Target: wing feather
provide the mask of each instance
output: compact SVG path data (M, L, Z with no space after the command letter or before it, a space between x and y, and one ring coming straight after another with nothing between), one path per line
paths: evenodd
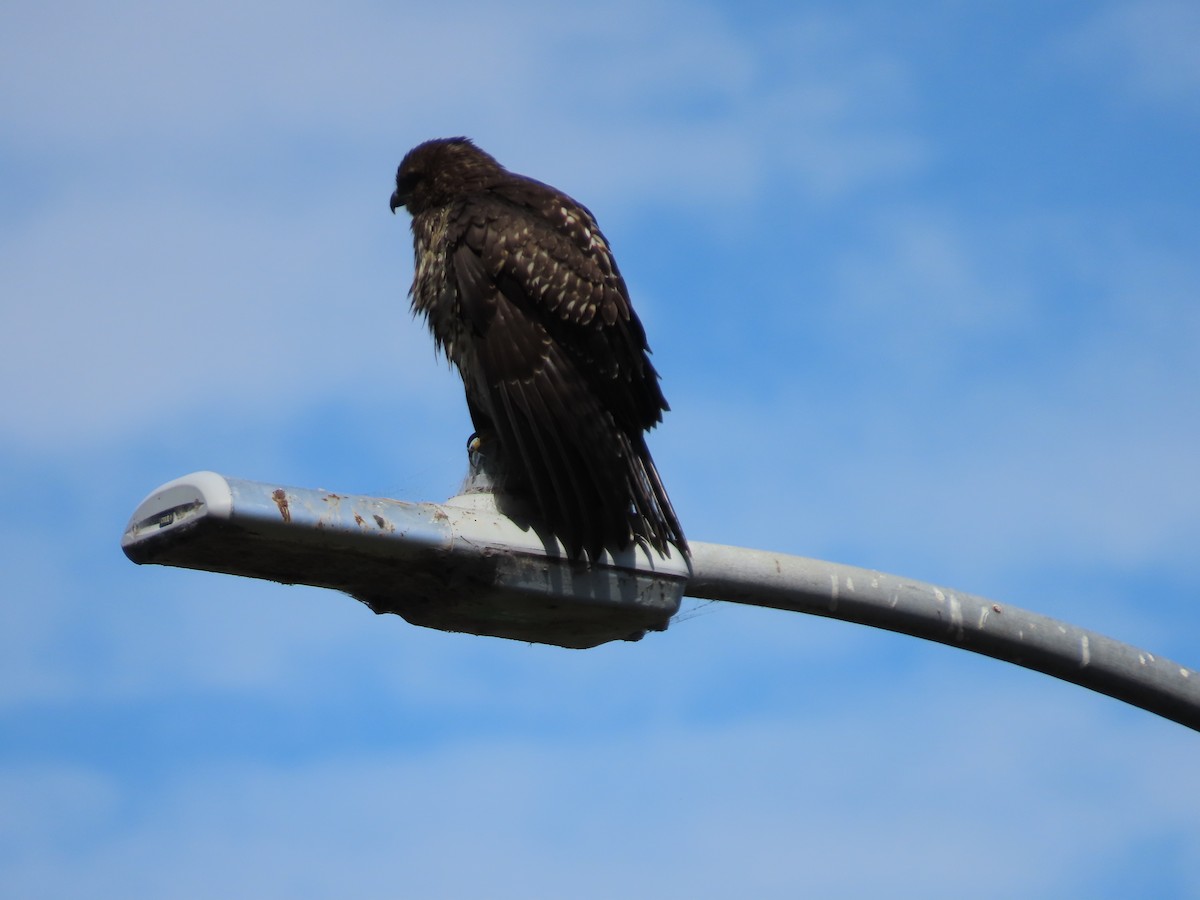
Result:
M458 209L448 237L452 245L449 261L468 347L459 361L477 431L495 430L508 474L528 489L542 516L572 555L623 548L635 534L663 552L670 541L686 550L683 534L645 444L643 432L658 422L667 406L647 354L645 334L630 304L627 290L609 250L589 212L546 186L523 179L515 189L475 195Z

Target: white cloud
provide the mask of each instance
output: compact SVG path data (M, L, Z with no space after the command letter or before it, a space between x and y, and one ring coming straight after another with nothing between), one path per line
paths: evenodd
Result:
M1152 846L1183 873L1200 848L1190 781L1190 736L1173 726L1118 716L1102 704L1069 711L1029 683L1005 691L956 689L933 672L901 680L913 699L932 692L938 703L888 706L888 694L810 717L803 726L779 721L739 721L736 725L560 739L473 739L442 748L266 766L246 761L189 766L131 788L122 782L69 768L9 766L0 784L3 808L37 816L40 797L56 798L36 840L10 831L11 846L22 850L2 875L7 892L21 896L142 896L387 895L496 897L652 895L792 897L802 890L826 896L997 896L1086 893L1104 883L1109 865L1131 845ZM90 825L80 841L79 821Z
M690 396L679 386L670 425L671 446L686 445L690 462L678 503L687 510L694 494L704 509L691 515L693 537L837 558L848 550L872 555L843 561L886 568L898 559L922 568L903 573L932 580L967 578L965 590L1007 571L1093 562L1124 568L1170 564L1200 537L1200 489L1191 460L1200 441L1199 316L1194 308L1200 277L1195 261L1092 220L1020 218L988 224L911 211L883 216L876 236L835 260L829 292L810 302L820 313L771 326L803 333L808 349L799 359L785 340L758 348L755 364L770 377L751 394Z
M18 88L8 96L8 117L21 124L20 136L36 147L42 142L81 141L101 149L143 141L177 144L218 144L274 128L375 134L392 130L395 120L435 105L438 94L420 77L424 66L437 60L437 48L452 43L462 24L455 16L430 9L387 10L376 5L334 9L317 4L215 2L174 4L132 3L113 9L78 2L69 10L26 6L10 20L4 43L6 81ZM485 64L478 56L466 51L451 76L470 81L474 65ZM484 13L481 33L498 18Z
M799 188L806 195L828 200L919 168L928 153L906 120L914 102L906 68L868 43L842 18L797 14L754 30L692 6L631 4L626 15L609 18L621 26L600 46L584 40L585 53L595 54L596 73L587 79L565 78L556 82L555 118L545 121L546 134L558 134L563 121L571 123L565 157L554 141L535 146L529 168L560 184L573 179L580 195L634 197L722 209ZM595 20L590 14L567 20L574 35L594 36ZM530 121L543 118L531 109ZM581 174L577 161L587 161ZM710 217L718 227L722 216Z
M908 210L901 214L884 212L872 226L872 236L841 254L834 272L836 297L828 301L833 327L854 340L846 349L910 371L927 371L939 374L972 369L971 357L984 345L1030 330L1035 324L1029 275L1015 274L1010 261L1001 260L988 223L959 224L922 211Z
M71 695L78 688L67 664L70 655L62 638L69 628L70 608L62 600L72 592L71 579L64 574L60 546L36 538L16 528L0 528L4 548L0 555L0 569L6 576L6 601L0 604L0 709L19 703L39 703Z
M1064 43L1067 57L1108 82L1114 82L1130 97L1174 104L1181 102L1194 110L1200 100L1200 58L1195 49L1200 43L1200 8L1187 0L1139 0L1114 3L1099 11Z
M98 828L106 827L120 805L120 787L109 778L85 768L48 762L2 767L0 773L0 853L17 851L26 860L33 860L47 847L59 841L70 842L88 838ZM4 876L0 876L0 885L4 884Z
M0 428L37 445L103 439L217 397L231 411L279 403L294 404L340 392L449 387L432 378L432 350L416 325L408 320L403 269L410 267L407 230L378 204L376 230L389 228L395 243L391 272L384 272L368 216L329 203L292 222L284 209L272 214L242 210L219 211L174 188L141 191L129 201L105 196L102 208L75 206L49 211L1 249L9 299L0 310L0 382L10 386L0 404Z
M909 104L903 71L834 20L801 17L763 37L738 30L712 11L688 15L682 29L677 6L630 3L602 30L591 12L480 6L458 15L442 8L399 13L284 5L124 6L115 11L82 4L70 15L26 6L4 34L0 63L14 89L4 110L14 148L47 188L31 211L8 221L0 256L8 280L0 320L0 432L35 448L108 439L199 404L228 406L231 415L295 408L354 389L446 396L454 381L436 377L428 340L405 314L410 255L406 223L382 212L392 165L409 143L439 133L471 131L513 167L558 183L607 212L652 201L732 209L735 215L705 220L736 222L736 206L786 185L825 198L910 169L922 153L895 111ZM455 46L453 66L438 48Z
M793 262L756 256L750 227L827 237L843 250L818 260L806 311L788 320L791 296L752 298L733 291L708 305L651 281L637 295L658 298L659 330L675 326L683 366L666 372L677 411L656 436L691 534L878 566L975 590L1073 563L1102 579L1124 565L1156 591L1155 567L1182 575L1197 537L1198 270L1187 254L1149 235L1122 233L1122 210L1048 211L987 222L910 180L937 150L917 128L943 115L928 72L901 45L865 37L857 9L838 17L795 14L758 24L742 10L632 1L606 11L540 4L322 8L292 4L21 8L0 29L4 153L36 178L1 215L0 432L47 460L21 497L59 488L74 525L17 502L4 533L10 602L0 614L0 684L8 746L0 779L0 894L71 896L110 886L119 896L412 895L822 895L1097 894L1108 873L1174 873L1179 893L1200 891L1191 734L1108 701L1001 664L840 623L718 606L642 642L578 653L420 631L328 593L127 564L115 544L135 497L123 487L196 452L134 445L152 421L181 431L195 409L227 420L230 459L252 455L250 416L291 423L332 396L423 405L420 432L396 428L394 441L461 458L462 394L404 308L410 259L406 221L383 212L392 167L407 145L436 134L471 133L509 165L565 187L608 219L682 210L660 226L737 231L740 272ZM1191 35L1179 5L1114 6L1085 63L1114 58L1131 89L1167 99L1190 95L1195 72L1164 28ZM1051 576L1010 601L1075 620L1104 615L1186 648L1188 615L1106 584L1100 597ZM287 750L227 723L202 747L162 730L161 710L211 713L225 704L303 723ZM837 207L827 236L815 220L756 218L782 191L791 211ZM124 752L89 723L161 742ZM833 376L803 350L832 347ZM368 414L361 440L391 445ZM453 414L454 443L428 439ZM723 356L696 339L707 330L722 340ZM756 319L729 312L756 299ZM896 206L914 186L923 205ZM379 465L362 479L397 477Z
M16 140L103 152L183 151L188 159L203 146L228 154L254 152L248 140L304 141L318 135L343 147L469 131L501 155L553 180L572 178L587 189L637 196L650 189L663 198L727 199L764 186L781 170L818 193L836 192L912 166L921 149L896 115L911 103L902 67L861 42L847 25L829 17L796 16L760 35L737 28L710 9L664 3L627 3L605 16L537 4L501 8L482 4L389 13L373 8L329 10L295 5L135 7L101 11L86 5L71 17L28 9L9 35L4 64L16 86L7 114ZM49 42L60 50L52 56L39 49ZM64 57L77 61L68 69L55 62ZM454 47L453 63L445 59L445 46Z
M916 400L904 416L864 398L863 415L875 418L887 461L870 462L863 469L894 484L892 510L917 509L922 497L929 510L969 510L987 525L981 533L1011 563L1015 554L1066 559L1097 554L1118 565L1143 565L1173 557L1197 537L1200 482L1188 477L1189 460L1200 437L1200 366L1193 350L1200 338L1200 317L1192 300L1200 289L1200 268L1191 260L1114 231L1101 220L1073 221L1059 216L1052 221L1027 220L998 227L973 226L971 248L961 246L952 228L894 227L889 249L855 268L843 287L850 305L860 305L854 324L864 362L878 358L882 376L906 380L905 398L927 393L936 399L925 406ZM961 526L945 519L943 540L961 545L952 533ZM913 427L902 434L906 417Z

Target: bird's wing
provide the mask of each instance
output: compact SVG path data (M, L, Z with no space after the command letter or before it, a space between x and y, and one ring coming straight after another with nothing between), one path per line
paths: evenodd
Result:
M555 338L574 356L581 373L590 380L624 428L645 430L658 423L667 407L654 368L648 359L645 332L632 307L627 289L608 244L589 210L560 192L532 179L517 178L498 189L491 205L497 227L484 229L481 253L506 293L524 292Z
M511 449L506 464L522 468L518 474L531 488L542 512L573 552L627 544L633 515L644 521L638 531L660 544L662 525L646 524L674 519L653 467L641 431L658 421L665 406L654 370L645 358L645 337L606 246L593 223L576 233L501 198L479 198L458 210L451 263L477 372L467 379L473 408L486 412L502 446Z

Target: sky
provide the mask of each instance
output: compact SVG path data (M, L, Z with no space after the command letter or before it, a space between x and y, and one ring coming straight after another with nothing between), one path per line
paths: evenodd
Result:
M1200 897L1200 738L1180 725L1018 667L900 635L777 611L690 600L665 634L579 651L419 629L332 592L128 562L118 544L132 509L159 484L193 471L409 500L442 501L457 491L470 426L459 382L407 309L413 258L407 216L387 213L395 167L407 149L431 137L467 134L512 169L558 186L593 210L619 259L673 409L650 443L688 537L858 565L950 586L1087 627L1194 667L1200 666L1200 8L1186 0L900 4L620 0L602 7L548 3L27 2L0 9L0 659L0 894L15 897L1089 897Z

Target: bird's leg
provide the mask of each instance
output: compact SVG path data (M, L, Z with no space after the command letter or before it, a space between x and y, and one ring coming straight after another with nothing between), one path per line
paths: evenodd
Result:
M475 430L467 439L467 450L469 463L472 473L481 473L489 478L497 490L504 490L504 479L500 467L498 445L491 420L474 401L469 391L467 397L468 410Z
M482 468L482 457L486 454L485 445L491 441L478 431L474 431L468 438L466 444L469 463L473 469L477 469Z
M475 431L469 436L466 446L471 477L477 480L481 478L487 482L495 492L504 492L504 479L496 453L498 446L494 434L490 431Z

